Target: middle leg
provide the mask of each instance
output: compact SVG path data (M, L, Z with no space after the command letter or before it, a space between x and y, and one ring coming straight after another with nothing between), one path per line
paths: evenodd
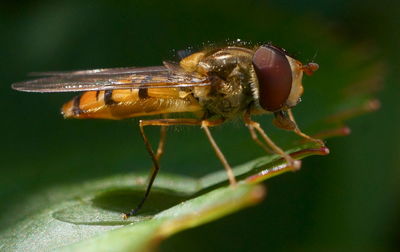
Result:
M204 130L217 156L223 165L226 171L231 185L234 186L237 184L233 171L222 152L219 148L211 134L210 130L209 130L208 126L213 126L210 121L204 120L201 124L202 129Z

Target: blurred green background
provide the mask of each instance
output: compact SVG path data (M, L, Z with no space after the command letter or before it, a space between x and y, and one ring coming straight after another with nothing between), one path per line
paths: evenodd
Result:
M338 251L396 251L400 249L400 203L398 182L400 178L399 90L400 62L400 4L388 0L376 1L273 1L20 1L0 3L0 103L2 107L0 161L0 218L4 228L11 224L8 209L31 193L47 187L135 171L146 171L150 163L137 129L137 119L120 121L64 120L59 113L60 104L71 98L71 94L39 94L19 93L9 89L12 82L25 80L27 72L84 69L107 67L159 65L162 60L171 58L177 50L208 43L237 39L259 42L271 41L293 53L302 61L316 60L322 68L312 77L305 80L304 102L295 109L299 123L312 122L317 103L330 95L307 90L307 83L323 81L321 77L335 79L335 67L324 68L334 56L330 48L335 45L336 49L363 46L365 55L372 54L385 64L384 87L377 95L383 105L380 111L353 119L348 123L352 130L350 137L330 139L327 143L331 151L330 156L306 158L300 172L284 175L266 182L270 194L262 204L206 225L176 235L162 244L161 251L199 251L209 250L252 251L256 248L272 251ZM216 159L203 157L214 155L202 132L194 128L175 128L170 131L162 172L199 176L221 167ZM216 139L232 164L237 164L263 154L250 139L244 127L236 122L214 130ZM155 139L159 132L155 129L148 129L149 135ZM271 117L261 119L264 125L269 125Z

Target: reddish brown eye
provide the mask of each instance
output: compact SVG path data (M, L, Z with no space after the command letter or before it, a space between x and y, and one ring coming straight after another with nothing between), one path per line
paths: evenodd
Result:
M283 51L275 47L267 45L268 46L262 46L258 48L253 57L252 61L259 85L259 101L262 108L271 112L280 110L284 105L290 93L292 84L292 73L290 65Z

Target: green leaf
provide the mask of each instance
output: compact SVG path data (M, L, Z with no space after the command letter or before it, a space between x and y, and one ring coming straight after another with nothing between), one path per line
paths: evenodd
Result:
M226 174L222 172L217 172L198 179L161 174L157 179L150 197L139 214L126 220L122 219L121 212L128 211L141 198L143 193L142 189L145 182L145 176L137 175L123 175L97 180L75 185L53 188L33 196L23 205L31 211L19 211L19 206L14 210L14 214L19 215L20 219L17 224L1 233L0 244L7 250L46 250L53 249L91 251L134 251L155 246L159 241L179 231L205 223L259 202L264 196L265 192L262 186L254 183L284 172L290 171L281 158L275 155L271 155L254 160L234 168L235 174L240 178L249 178L243 181L235 188L224 186L217 189L211 190L222 183L226 183ZM307 144L292 150L293 155L299 159L309 155L326 154L326 149Z

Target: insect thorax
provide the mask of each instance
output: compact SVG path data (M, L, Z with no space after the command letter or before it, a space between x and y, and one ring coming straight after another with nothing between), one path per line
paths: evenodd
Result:
M195 89L194 96L198 98L201 105L206 109L207 113L210 117L216 115L228 119L236 117L242 114L250 105L253 101L252 89L250 84L252 81L252 66L251 61L253 52L249 49L237 47L230 47L211 52L198 62L198 66L201 70L208 75L213 85L203 88Z

